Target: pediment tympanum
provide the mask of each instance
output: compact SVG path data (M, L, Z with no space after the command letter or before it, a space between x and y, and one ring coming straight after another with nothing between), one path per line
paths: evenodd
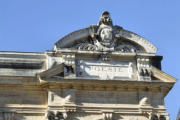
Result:
M132 32L126 30L119 26L114 26L111 18L109 12L105 11L101 16L99 21L97 25L92 25L87 28L82 29L71 33L61 39L57 42L56 43L54 47L54 50L64 49L64 48L81 50L92 51L112 51L129 52L152 53L156 53L157 49L155 46L148 41L142 37Z

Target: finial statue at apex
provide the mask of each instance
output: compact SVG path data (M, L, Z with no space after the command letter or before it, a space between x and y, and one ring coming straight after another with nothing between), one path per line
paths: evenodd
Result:
M112 26L113 25L112 20L110 17L110 13L108 11L104 11L102 14L98 23L98 26L102 25L100 24L111 25Z
M92 32L91 36L93 40L95 45L97 46L97 50L104 51L114 51L115 44L114 43L116 42L116 38L117 36L115 35L116 31L114 28L111 17L110 18L110 13L108 11L104 11L101 16L99 21L97 25L98 29L97 30Z

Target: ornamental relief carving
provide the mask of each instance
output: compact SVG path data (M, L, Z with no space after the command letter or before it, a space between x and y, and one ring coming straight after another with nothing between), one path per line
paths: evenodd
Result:
M143 52L143 50L138 46L127 41L128 40L124 41L121 39L123 39L122 35L123 33L121 32L123 28L118 26L113 26L112 20L110 16L109 12L105 11L101 16L97 26L90 26L90 34L89 38L87 38L76 43L70 47L70 48L74 49L90 51L112 51L129 52Z

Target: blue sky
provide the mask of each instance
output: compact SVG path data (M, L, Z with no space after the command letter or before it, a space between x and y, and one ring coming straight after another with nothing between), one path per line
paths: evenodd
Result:
M16 51L39 52L43 52L49 50L53 48L53 44L59 39L65 35L75 30L82 28L87 27L91 24L95 24L98 22L100 15L104 10L108 10L111 14L112 19L114 24L122 26L123 28L134 32L144 37L154 44L158 49L157 55L163 55L163 60L162 65L163 71L177 78L180 78L179 68L180 54L179 55L180 49L180 4L179 0L133 0L65 0L0 0L0 51ZM170 113L171 120L175 120L177 112L180 107L180 93L179 95L180 87L180 82L177 82L174 87L165 98L165 103L167 108L167 112Z

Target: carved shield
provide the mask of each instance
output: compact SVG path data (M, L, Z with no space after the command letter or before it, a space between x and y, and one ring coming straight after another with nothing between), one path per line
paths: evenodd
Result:
M100 34L101 41L100 41L102 45L107 46L105 47L110 47L112 45L114 36L113 33L113 29L110 27L105 27L101 29Z

